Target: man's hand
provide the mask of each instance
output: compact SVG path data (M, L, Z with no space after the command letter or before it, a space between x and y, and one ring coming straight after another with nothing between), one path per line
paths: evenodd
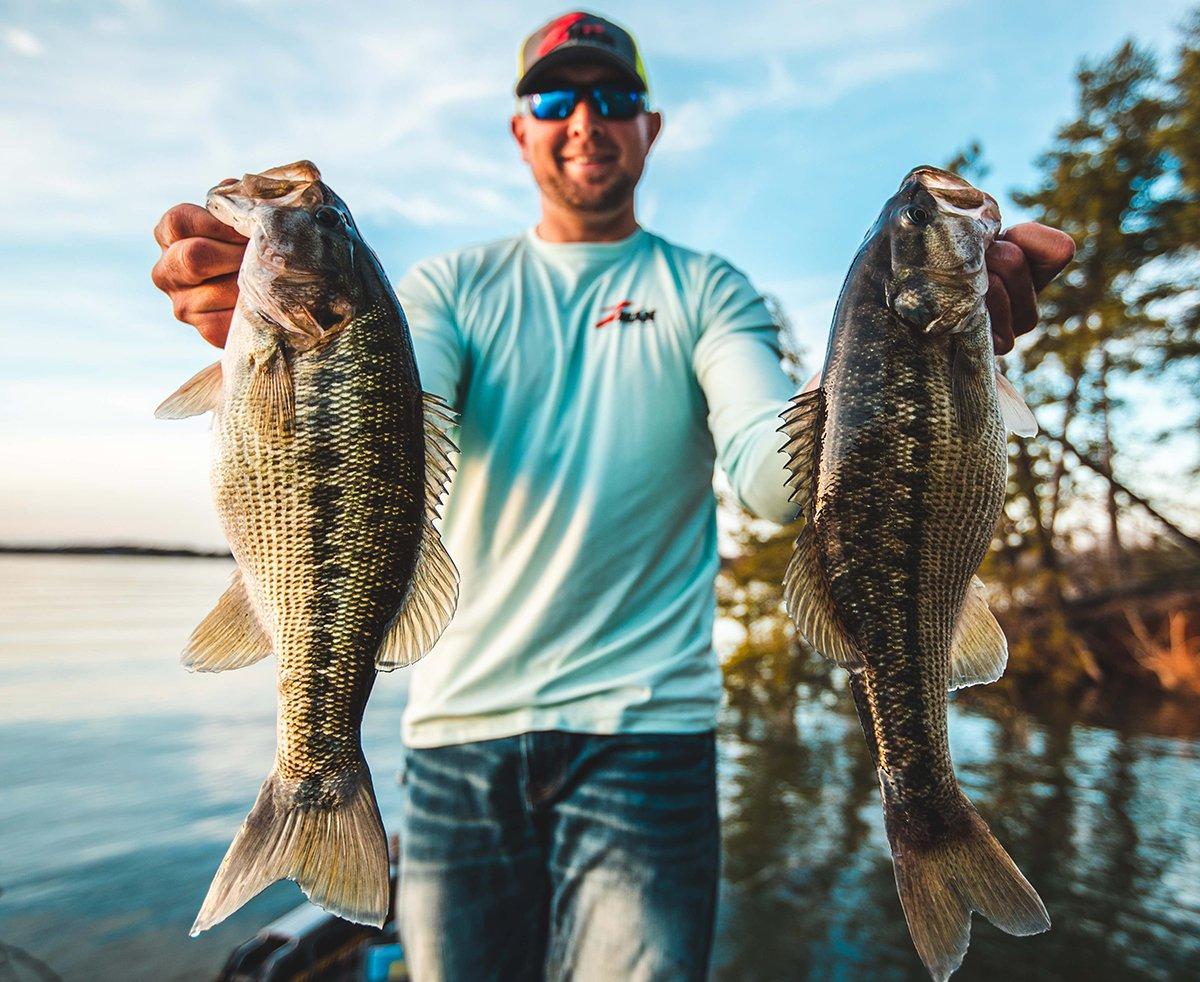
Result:
M248 239L198 205L180 204L166 211L153 232L163 251L151 274L153 283L170 296L176 318L194 326L207 341L219 347L224 346L238 295L237 276Z
M1037 325L1038 315L1036 295L1070 263L1075 253L1075 244L1068 234L1038 223L1030 222L1014 226L1003 233L988 249L985 257L989 275L989 286L985 301L990 315L996 355L1005 354L1013 348L1015 338L1032 330Z

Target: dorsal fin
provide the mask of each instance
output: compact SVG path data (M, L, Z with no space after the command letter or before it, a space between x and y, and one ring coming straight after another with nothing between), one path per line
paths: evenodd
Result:
M778 429L789 438L780 451L788 455L786 466L789 473L787 484L793 488L791 499L799 505L801 516L807 518L811 515L819 431L824 419L824 393L820 387L795 395L781 416L784 422Z
M793 397L782 416L784 423L779 429L789 438L781 450L788 455L789 486L793 488L791 499L800 505L800 519L805 522L794 545L793 555L784 576L784 605L800 633L815 650L836 664L852 671L865 667L865 660L840 626L820 564L812 527L814 491L825 405L823 389L807 389Z
M445 629L453 615L457 603L459 578L457 569L442 543L439 531L434 524L453 471L452 455L458 450L446 432L456 421L456 414L442 399L429 393L424 393L426 487L425 492L426 515L418 554L408 592L388 631L376 657L376 667L383 672L414 663L427 653Z

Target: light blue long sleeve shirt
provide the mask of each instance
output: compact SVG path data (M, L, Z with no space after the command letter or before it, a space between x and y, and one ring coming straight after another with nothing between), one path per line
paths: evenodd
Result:
M542 241L532 232L420 262L397 287L409 321L423 387L447 399L460 415L459 456L442 525L443 539L461 574L459 610L440 641L415 668L402 730L410 746L438 746L549 728L593 733L701 731L715 726L722 683L712 643L718 556L713 470L718 461L741 502L761 517L783 523L796 515L788 500L778 415L795 388L781 369L775 326L761 297L738 270L716 256L694 253L643 230L620 242L559 244Z

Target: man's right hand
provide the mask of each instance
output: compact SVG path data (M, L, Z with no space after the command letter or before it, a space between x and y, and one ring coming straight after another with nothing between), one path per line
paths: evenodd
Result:
M163 251L151 274L152 282L171 297L175 318L193 325L208 342L219 347L224 346L238 296L237 276L248 239L196 204L180 204L165 212L154 230L155 237Z

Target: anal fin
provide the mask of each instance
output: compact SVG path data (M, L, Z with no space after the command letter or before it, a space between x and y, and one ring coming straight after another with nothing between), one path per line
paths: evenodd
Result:
M999 680L1006 666L1008 652L1006 638L987 602L982 581L972 576L951 645L948 688L952 690L976 684L986 684Z
M271 654L273 645L270 638L261 626L250 601L240 569L235 569L226 589L212 610L195 629L181 657L181 664L190 671L216 672L243 667L254 663Z

